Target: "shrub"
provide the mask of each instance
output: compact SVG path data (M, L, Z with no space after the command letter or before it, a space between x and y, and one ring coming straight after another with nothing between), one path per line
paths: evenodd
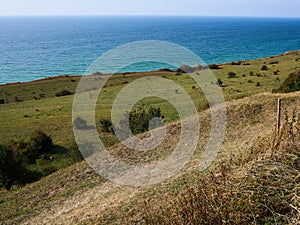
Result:
M60 91L56 93L56 97L67 96L68 95L72 95L73 93L69 91L64 89L65 90Z
M160 72L175 72L169 68L163 68L158 70Z
M219 77L216 83L218 86L222 86L223 84L223 82Z
M241 65L243 63L240 61L234 62L234 61L230 64L233 65Z
M100 122L100 127L101 131L109 133L113 133L114 132L113 128L113 124L112 124L111 120L107 119L101 119Z
M40 179L42 175L39 172L30 170L26 167L28 166L27 161L19 150L26 147L27 143L21 141L19 142L14 142L9 145L0 145L0 187L4 186L7 190L11 190L12 185L25 185L26 183L30 183L36 181Z
M268 70L268 67L265 65L264 64L261 68L261 70Z
M216 69L221 69L219 65L215 64L211 64L210 66L209 64L209 69L215 70Z
M16 151L22 156L23 160L27 159L27 162L31 164L35 163L36 159L43 155L43 154L48 153L53 149L53 145L51 137L46 135L46 134L41 131L35 131L31 136L29 142L20 141L18 142L14 142L13 144Z
M17 102L23 102L23 100L19 99L16 95L15 98L15 102L19 103Z
M278 89L274 89L273 92L278 93L286 93L291 92L300 91L300 71L296 71L298 72L292 73L289 76Z
M231 72L228 73L228 78L236 78L237 77L236 74L237 73Z
M0 145L0 185L5 187L8 190L10 190L11 186L16 183L18 183L19 180L22 174L22 170L23 170L21 162L16 158L15 154L12 149L8 146Z
M122 130L127 130L128 126L127 128L126 123L128 119L131 132L135 135L141 133L143 133L150 130L149 128L156 128L162 126L163 126L164 122L163 121L164 117L161 112L160 108L155 108L151 106L143 105L141 105L132 110L131 112L126 114L124 120L120 122L120 126ZM126 134L124 138L129 138Z
M15 155L15 157L25 165L27 164L31 164L36 163L36 159L37 159L43 155L49 153L53 150L54 146L51 137L47 135L41 131L37 131L33 132L29 141L22 141L24 140L16 141L10 141L9 146L11 148Z
M32 146L38 150L40 154L43 154L48 153L53 149L53 145L52 138L41 131L35 131L31 136L30 142Z

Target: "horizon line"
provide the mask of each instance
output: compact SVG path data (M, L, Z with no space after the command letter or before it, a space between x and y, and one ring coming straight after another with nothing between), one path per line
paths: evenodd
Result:
M114 17L123 17L121 16L128 17L209 17L230 18L269 18L288 19L300 19L300 16L263 16L259 15L255 16L249 15L208 15L186 14L179 15L173 14L30 14L17 14L9 14L7 15L0 15L0 17L107 17L105 16Z

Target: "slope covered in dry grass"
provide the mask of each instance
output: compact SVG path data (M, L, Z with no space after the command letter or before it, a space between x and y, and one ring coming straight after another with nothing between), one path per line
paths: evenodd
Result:
M215 171L208 175L195 174L194 179L199 180L193 184L187 183L186 187L178 197L167 197L164 203L156 201L148 202L145 219L146 224L176 224L180 225L185 224L300 224L300 115L293 112L289 117L287 116L279 133L274 132L273 136L260 137L247 154L240 154L239 157L232 157L231 160L224 160Z

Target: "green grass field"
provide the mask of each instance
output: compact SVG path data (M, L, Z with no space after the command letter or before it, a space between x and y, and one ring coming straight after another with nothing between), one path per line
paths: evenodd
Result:
M34 130L40 129L49 134L53 139L55 144L66 147L73 142L72 125L71 113L72 109L73 95L60 97L55 97L56 93L63 90L67 90L74 93L81 77L73 77L63 76L34 82L4 85L0 86L0 99L4 99L7 104L0 105L0 122L1 128L0 133L1 137L0 144L10 139L27 139ZM223 92L226 100L237 99L259 93L270 92L275 88L279 87L289 74L300 69L300 61L297 60L300 56L297 51L291 54L251 61L246 61L239 65L224 64L219 66L222 68L217 70L212 70L216 78L220 78L223 83ZM141 77L152 76L160 76L174 81L178 84L183 87L193 100L199 111L206 108L207 104L200 88L186 73L177 77L175 72L154 72L150 73L135 73L124 75L115 75L109 80L101 94L102 101L97 105L96 122L101 119L110 117L111 105L117 93L130 82ZM178 115L168 103L162 100L157 99L147 99L141 102L155 105L161 107L168 123L178 119ZM228 72L233 72L237 74L237 78L228 78ZM269 69L265 71L260 70L263 65L267 65ZM274 71L279 71L278 75L274 75ZM16 102L17 99L22 102Z
M0 144L4 144L10 140L28 140L32 132L36 130L41 130L52 137L54 144L64 149L69 149L73 147L75 142L72 127L72 105L74 95L56 97L56 93L63 90L67 90L74 93L81 77L61 76L32 82L9 84L0 86L0 99L4 99L5 104L0 105L0 133L1 137ZM238 99L260 93L270 92L274 89L279 87L289 74L300 69L299 52L292 53L263 59L242 62L237 65L230 63L219 65L220 69L212 70L216 78L223 82L222 89L226 100ZM115 75L110 78L100 94L95 116L98 127L100 119L106 118L110 119L111 108L116 95L129 83L137 79L149 76L159 76L173 81L185 89L185 90L192 99L199 112L207 108L207 101L200 88L188 74L179 75L175 72L170 72L156 71L158 72L136 73L132 73ZM147 98L139 102L139 104L150 104L156 107L160 107L167 123L179 120L179 117L174 107L164 100L157 98ZM70 164L68 158L65 154L57 153L54 158L57 159L52 162L53 166L60 168ZM101 133L98 128L101 137L103 141L107 146L111 146L117 142L113 135L105 133ZM234 78L229 78L228 73L233 71L237 76ZM261 70L263 64L267 66L269 70ZM196 75L201 77L201 70L200 75Z

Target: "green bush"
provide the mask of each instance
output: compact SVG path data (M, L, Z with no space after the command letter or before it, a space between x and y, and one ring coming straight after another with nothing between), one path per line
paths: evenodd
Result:
M298 72L292 73L289 76L283 83L279 88L273 90L273 92L278 93L287 93L291 92L300 91L300 71L296 71Z
M101 131L109 133L113 133L113 126L112 122L108 119L101 119L100 122L100 127Z
M134 135L141 133L143 133L150 130L149 128L153 129L164 125L164 120L163 122L164 117L161 112L160 108L155 108L151 106L145 105L140 105L132 110L131 112L126 114L125 117L126 117L122 122L121 120L120 125L122 130L126 130L127 119L129 119L129 123L130 129Z
M268 67L265 65L264 64L261 68L261 70L268 70Z
M63 90L61 91L60 91L56 93L56 97L67 96L68 95L72 95L73 93L67 90Z
M216 83L218 86L222 86L223 84L223 82L219 77Z
M11 186L16 183L21 183L20 177L21 178L22 177L23 169L21 161L18 160L15 153L13 151L11 147L9 146L0 145L0 185L5 187L8 190L10 190Z
M31 136L30 141L29 141L27 146L26 147L26 155L28 158L30 163L34 163L37 158L46 153L50 153L53 148L53 143L51 137L46 135L46 134L41 131L35 131Z
M12 185L22 185L33 182L39 180L43 176L47 175L55 171L57 169L49 165L45 165L42 170L36 170L28 166L31 164L36 164L37 167L40 167L41 162L40 158L46 154L51 153L54 147L52 141L51 137L47 135L41 131L35 131L31 136L29 141L11 141L6 145L0 145L0 187L5 187L8 191Z
M219 65L215 64L211 64L210 66L209 64L209 69L213 70L220 69L221 69Z
M228 74L228 78L236 78L237 77L236 73L232 72L229 72Z
M231 65L241 65L243 63L240 61L236 61L238 62L231 62Z
M19 159L26 164L31 164L35 163L38 158L43 155L51 152L54 146L51 137L46 135L46 134L41 131L35 131L31 136L30 140L26 142L27 141L20 140L22 141L12 141L10 142L10 146L16 154L16 155L21 158Z

